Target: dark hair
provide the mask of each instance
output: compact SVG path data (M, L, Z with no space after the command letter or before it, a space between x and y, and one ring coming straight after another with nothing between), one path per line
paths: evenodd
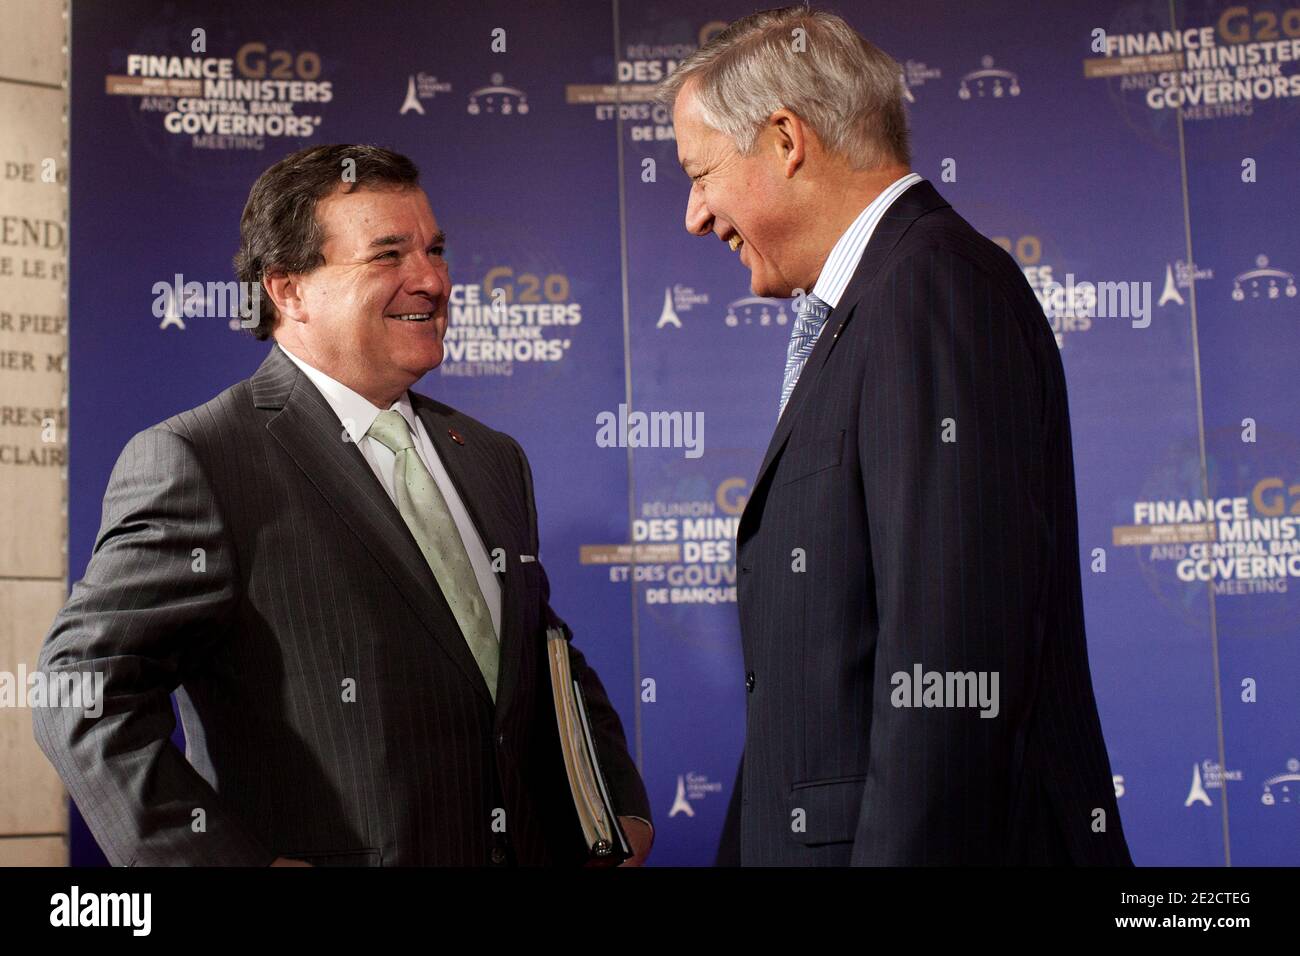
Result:
M415 188L418 184L419 170L408 157L380 147L361 144L331 144L307 148L285 157L262 173L253 185L240 220L240 246L232 261L238 280L259 285L266 274L274 272L307 273L324 263L321 248L325 238L315 215L318 200L340 189L347 194L363 187ZM274 303L263 292L258 323L249 330L257 340L269 339L279 317Z

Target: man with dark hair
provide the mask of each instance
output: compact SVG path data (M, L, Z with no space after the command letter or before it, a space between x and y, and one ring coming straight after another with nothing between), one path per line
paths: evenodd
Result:
M1070 430L1063 368L1049 325L1015 260L964 221L910 165L899 65L836 16L792 6L739 19L681 63L660 89L661 102L673 109L679 159L691 182L684 225L693 235L717 237L738 253L756 295L793 298L796 315L783 374L772 382L771 407L778 421L738 528L738 599L748 695L746 743L740 773L725 861L757 865L1130 864L1089 672L1084 630Z
M548 626L568 630L549 608L529 463L515 440L408 388L442 361L450 282L441 233L411 160L374 146L333 145L303 150L270 167L254 185L242 218L236 272L264 292L259 337L276 341L257 373L206 403L135 435L112 471L94 555L47 638L39 663L45 672L103 673L102 717L54 707L34 711L35 733L112 863L242 865L576 864L587 859L558 737L545 645ZM640 863L653 838L645 790L601 681L570 643L569 658L590 710L592 730L614 804ZM184 756L171 744L175 692L188 744Z
M254 184L240 220L241 244L233 260L237 278L250 286L261 285L269 265L284 273L307 273L322 265L322 228L315 211L320 200L333 193L348 194L361 188L418 189L419 170L407 157L373 145L332 144L306 149L290 155L267 169ZM271 339L279 316L271 297L260 296L260 321L249 329L258 340Z

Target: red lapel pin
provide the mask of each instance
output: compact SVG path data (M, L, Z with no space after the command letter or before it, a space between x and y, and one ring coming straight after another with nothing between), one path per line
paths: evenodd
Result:
M449 428L448 431L449 436L458 444L463 446L465 442L462 436L453 428Z

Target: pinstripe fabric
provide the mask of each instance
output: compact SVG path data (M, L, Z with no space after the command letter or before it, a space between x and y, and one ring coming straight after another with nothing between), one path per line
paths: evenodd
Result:
M505 550L501 663L497 706L407 526L354 443L340 440L338 419L308 378L275 346L256 374L206 403L136 435L123 451L110 480L93 557L46 638L39 665L49 671L98 669L106 674L104 715L93 721L72 710L34 710L35 734L113 864L262 865L283 854L319 864L398 864L577 863L583 853L556 737L543 640L547 622L562 626L548 605L549 587L542 565L518 557L539 554L531 472L517 442L440 403L412 394L413 404L488 548ZM594 671L572 645L569 653L595 714L595 732L618 812L650 818L648 802L617 717ZM188 742L185 756L170 744L174 690ZM496 810L505 810L506 834L492 832ZM202 549L205 569L195 570L195 549Z
M752 676L736 819L741 863L748 865L1129 863L1091 683L1084 634L1070 429L1063 370L1051 330L1014 260L959 217L927 182L906 191L883 216L839 305L834 309L772 438L741 521L738 539L739 601L745 669ZM1000 714L987 720L974 709L893 707L891 675L918 665L928 671L999 672ZM946 418L954 421L956 442L942 441ZM1106 831L1094 832L1095 808L1105 811Z

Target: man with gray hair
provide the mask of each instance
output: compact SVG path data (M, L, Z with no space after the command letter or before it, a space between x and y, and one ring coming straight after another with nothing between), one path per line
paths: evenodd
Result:
M912 171L899 65L834 15L792 6L739 19L680 64L658 92L673 112L680 161L691 182L685 224L692 235L715 235L738 253L757 295L795 298L796 316L780 388L772 387L777 422L738 532L739 605L748 695L746 744L729 821L744 865L1130 864L1090 678L1084 631L1072 454L1064 372L1050 327L1015 260L959 217L929 183ZM996 702L960 692L974 687L992 689Z

